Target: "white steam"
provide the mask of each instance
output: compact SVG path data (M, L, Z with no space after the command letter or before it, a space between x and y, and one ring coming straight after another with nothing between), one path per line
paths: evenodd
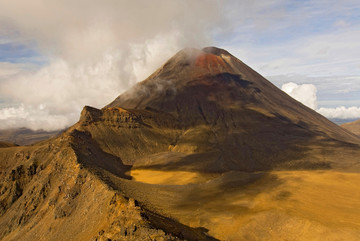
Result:
M222 21L217 0L201 1L168 1L164 0L144 1L137 0L127 1L108 0L100 1L91 0L67 1L46 1L38 0L30 1L15 0L2 2L0 10L0 26L6 26L16 32L11 39L19 44L30 46L46 57L47 64L40 68L24 68L20 65L12 66L0 62L0 98L8 104L0 110L0 128L21 127L50 130L61 129L76 122L82 107L87 104L99 108L109 103L121 93L137 82L145 78L165 61L183 47L200 47L211 43L211 37L208 30Z
M322 107L317 109L318 104L317 101L317 89L315 85L311 84L304 84L300 85L290 82L282 85L281 89L295 99L307 106L315 110L324 116L331 119L355 119L360 118L360 107L354 107L356 106L348 107L343 106L334 108L326 108Z

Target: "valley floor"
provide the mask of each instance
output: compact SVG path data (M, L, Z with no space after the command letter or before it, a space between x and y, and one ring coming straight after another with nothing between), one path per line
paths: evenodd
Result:
M208 230L208 234L220 240L360 240L360 173L343 172L330 170L322 171L278 171L253 173L231 172L212 176L189 172L167 172L137 169L131 173L135 181L128 181L122 184L139 202L186 225L193 227L202 227Z

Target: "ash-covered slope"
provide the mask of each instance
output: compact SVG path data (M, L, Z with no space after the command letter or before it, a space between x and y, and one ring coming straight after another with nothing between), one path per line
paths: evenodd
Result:
M189 169L189 163L194 170L217 172L233 170L242 170L246 171L263 170L284 166L295 168L325 167L331 165L338 165L342 163L332 163L336 154L336 148L354 148L359 142L359 138L343 129L290 97L242 62L224 50L213 47L209 47L202 50L190 49L184 49L178 53L147 79L121 95L103 109L118 107L134 111L146 111L153 113L165 113L171 117L171 122L178 125L173 134L168 135L174 139L168 143L167 149L177 153L184 153L183 157L170 165L156 162L154 168L178 168ZM136 165L142 165L140 160ZM342 159L343 165L347 161ZM147 165L152 165L148 160ZM165 147L160 151L166 151Z
M173 114L185 127L203 124L231 126L236 120L231 120L230 113L239 113L249 111L254 111L269 117L273 117L300 125L308 129L323 131L335 138L351 141L358 141L319 114L296 101L280 90L263 77L239 60L224 50L213 47L209 47L202 50L190 49L184 49L178 53L147 79L121 95L106 107L120 107L128 109L144 109L149 108Z

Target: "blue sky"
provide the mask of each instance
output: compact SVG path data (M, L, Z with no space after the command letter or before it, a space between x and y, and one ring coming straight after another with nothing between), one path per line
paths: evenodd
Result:
M294 82L298 84L313 84L317 89L317 99L319 107L334 108L341 106L360 106L360 81L358 77L360 73L360 4L356 1L271 1L264 6L262 3L257 4L245 13L241 12L241 16L245 15L245 19L241 21L244 17L240 17L232 36L220 37L216 39L224 46L238 57L269 79L279 87L288 82ZM236 19L237 9L233 7L230 18Z
M35 129L41 128L50 130L64 127L70 125L76 121L83 105L102 107L133 84L144 79L166 60L183 47L201 47L212 45L224 48L266 77L280 88L291 81L295 84L290 94L295 98L304 99L315 95L314 105L318 111L330 118L360 118L360 3L356 0L334 1L335 0L299 1L271 0L267 1L204 0L196 1L185 0L181 1L154 0L150 3L144 0L122 1L110 0L98 1L88 0L68 1L42 1L6 0L1 3L0 16L0 128L5 128L26 126ZM313 85L304 92L304 84Z

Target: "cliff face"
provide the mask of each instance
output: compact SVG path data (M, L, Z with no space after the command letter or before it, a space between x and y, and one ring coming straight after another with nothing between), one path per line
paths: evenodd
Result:
M197 235L192 229L160 215L156 215L138 206L135 200L125 195L112 181L109 176L117 178L130 178L125 173L129 168L122 164L121 160L104 152L93 142L89 134L75 130L64 134L56 140L30 147L18 147L4 148L0 153L1 167L0 192L0 240L128 240L181 240L177 236L183 237L182 232L189 232L188 237ZM161 229L168 230L166 226L162 227L161 222L171 225L173 234L167 234Z
M79 122L55 138L27 147L6 146L0 150L0 239L5 240L271 240L288 240L296 236L300 240L322 239L333 240L344 238L355 241L359 234L359 186L353 184L360 180L359 171L360 139L294 100L225 50L210 47L202 50L186 49L179 52L147 79L117 98L106 107L99 109L87 106L83 109Z
M0 152L1 163L0 202L0 240L90 240L94 238L101 240L108 238L128 238L132 240L146 239L149 235L155 237L166 236L163 232L152 229L148 223L141 215L141 209L135 205L134 200L126 198L117 191L109 187L101 177L101 173L96 173L85 168L80 160L78 151L71 147L72 143L71 137L62 137L61 139L38 146L7 148Z

